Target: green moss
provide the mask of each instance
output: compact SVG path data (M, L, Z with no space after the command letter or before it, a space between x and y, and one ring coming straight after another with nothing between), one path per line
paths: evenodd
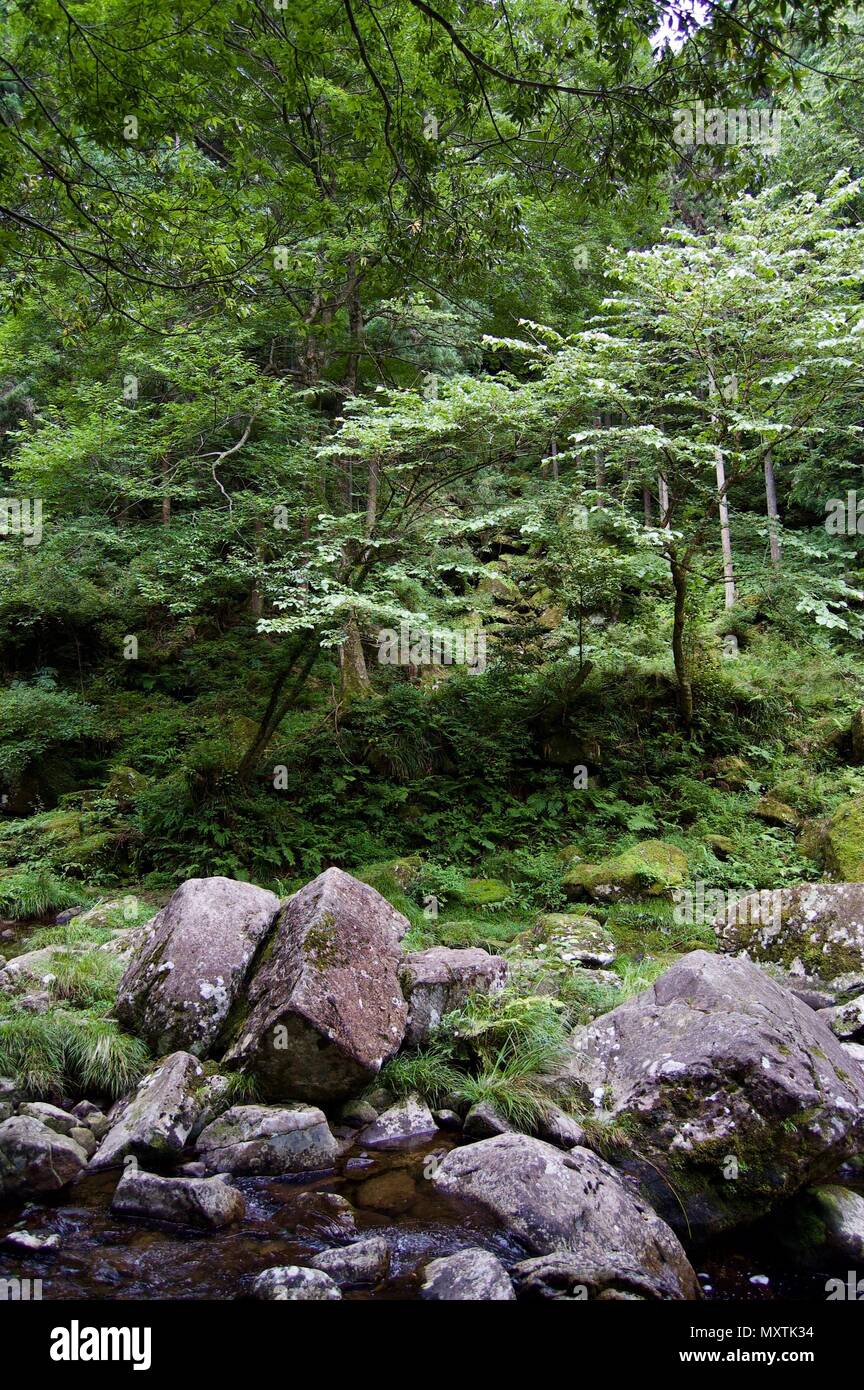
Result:
M511 895L511 890L509 885L501 880L473 878L465 880L463 886L452 894L454 899L466 906L481 907L500 905L507 901Z
M686 854L677 847L662 841L651 840L641 842L618 855L595 864L585 863L572 866L563 878L564 892L569 899L591 898L613 900L646 896L671 896L672 890L684 883L688 867Z
M858 882L864 880L864 798L854 798L842 804L834 813L827 824L823 844L823 851L826 867L840 881Z

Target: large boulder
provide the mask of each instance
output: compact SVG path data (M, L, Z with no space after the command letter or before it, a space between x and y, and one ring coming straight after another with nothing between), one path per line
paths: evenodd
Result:
M164 1177L138 1170L136 1160L131 1160L115 1191L111 1205L113 1211L125 1215L152 1219L209 1230L220 1230L241 1220L245 1212L245 1200L239 1191L217 1177L203 1178Z
M648 840L639 843L613 857L597 863L572 863L562 881L565 896L570 900L591 900L599 902L636 900L642 897L670 897L673 891L684 883L688 867L686 855L677 847L662 841Z
M313 1257L310 1262L311 1266L326 1273L342 1288L365 1284L374 1284L387 1277L390 1268L391 1252L387 1239L372 1236L349 1245L324 1251Z
M408 1002L408 1015L405 1043L415 1046L423 1045L444 1015L460 1007L472 992L497 993L503 988L507 975L507 962L478 948L455 949L439 946L406 956L399 972L399 977L403 993Z
M0 1123L0 1197L11 1198L61 1190L81 1175L87 1164L87 1154L71 1137L61 1134L31 1116L14 1116Z
M290 1173L331 1168L338 1153L338 1147L322 1111L309 1105L296 1104L285 1106L248 1105L231 1107L203 1130L197 1141L197 1153L210 1173L224 1172L261 1175Z
M146 1039L157 1055L182 1048L204 1058L214 1048L255 955L272 924L280 904L277 896L253 885L218 876L185 881L146 928L144 943L128 966L119 986L116 1014L122 1024Z
M166 1058L142 1080L133 1096L118 1107L112 1123L90 1165L94 1170L119 1165L127 1155L158 1160L179 1153L187 1141L200 1107L199 1091L204 1069L191 1053L179 1051Z
M726 914L715 920L714 927L720 949L732 953L744 953L755 962L769 962L829 980L845 972L864 970L864 883L812 883L748 894L729 906Z
M857 1152L864 1137L864 1071L853 1066L834 1034L818 1015L749 961L695 951L680 959L645 991L574 1034L560 1080L568 1089L580 1084L593 1100L599 1118L627 1132L628 1142L618 1166L640 1178L655 1205L672 1225L687 1223L693 1235L706 1235L758 1217L803 1186L824 1177Z
M225 1062L250 1072L257 1078L264 1098L329 1102L344 1099L367 1084L402 1044L408 1011L399 986L400 942L410 923L377 892L337 868L330 868L293 895L280 912L266 954L248 989L248 1017L241 1023Z
M596 1282L596 1271L602 1266L614 1277L633 1276L657 1299L695 1299L700 1296L698 1281L676 1236L647 1203L629 1191L616 1171L593 1153L580 1147L565 1153L539 1140L514 1132L450 1151L432 1178L435 1187L449 1197L486 1210L533 1255L567 1252L585 1265L586 1282Z

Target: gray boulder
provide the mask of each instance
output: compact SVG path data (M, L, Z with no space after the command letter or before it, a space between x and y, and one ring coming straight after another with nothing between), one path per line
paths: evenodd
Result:
M333 1301L341 1299L340 1289L333 1279L322 1270L289 1265L270 1268L262 1272L254 1281L252 1292L256 1298L272 1301Z
M0 1124L0 1197L22 1197L61 1190L81 1175L87 1164L87 1154L73 1139L50 1128L37 1119L20 1115L11 1117Z
M588 1150L576 1148L567 1153L522 1134L506 1134L451 1151L431 1178L435 1187L449 1197L486 1210L533 1255L569 1252L590 1270L602 1265L623 1275L637 1272L656 1299L698 1299L699 1283L676 1236L647 1203L629 1190L613 1168Z
M279 915L267 953L248 990L249 1011L225 1060L228 1064L254 1073L266 1098L294 1097L300 1100L330 1102L345 1099L365 1086L399 1047L404 1035L407 1011L399 986L400 941L409 924L379 893L340 870L331 867L289 899Z
M388 1109L360 1132L356 1142L363 1147L376 1150L402 1149L421 1144L436 1136L438 1129L431 1112L415 1094Z
M144 930L144 942L126 969L120 984L116 1012L121 1023L147 1040L157 1054L181 1048L204 1058L215 1046L259 946L271 927L280 904L275 895L253 885L218 876L186 880Z
M713 923L720 950L732 953L743 953L756 962L768 961L828 981L845 972L861 971L864 966L864 883L848 883L813 883L745 895Z
M340 1248L324 1251L312 1258L310 1263L313 1268L324 1271L342 1288L363 1284L374 1284L387 1277L390 1266L390 1247L387 1241L380 1237L371 1237Z
M421 1288L421 1298L432 1301L513 1301L515 1297L511 1281L500 1261L488 1251L478 1248L469 1248L452 1255L439 1258L430 1262L424 1270L424 1282Z
M406 956L399 972L402 991L408 1003L408 1017L405 1038L406 1044L417 1046L424 1044L443 1016L461 1006L471 992L496 993L503 988L507 975L507 962L478 948L455 949L435 947Z
M340 1151L322 1111L315 1107L298 1103L286 1106L267 1106L255 1105L231 1107L202 1131L197 1142L197 1154L210 1173L223 1172L267 1175L329 1169Z
M757 1218L800 1188L831 1174L841 1162L858 1152L864 1135L864 1072L852 1066L844 1050L822 1019L750 962L697 951L680 959L644 992L575 1033L559 1080L568 1087L580 1086L593 1101L599 1118L627 1127L633 1138L618 1166L642 1181L657 1208L675 1228L685 1212L693 1236L702 1236Z
M653 1300L657 1297L653 1280L636 1267L627 1268L619 1260L612 1263L601 1261L596 1262L567 1252L555 1252L521 1261L512 1268L512 1275L521 1297L561 1301L632 1301Z
M245 1202L241 1193L218 1177L198 1178L162 1177L138 1170L136 1160L131 1159L117 1187L111 1203L112 1210L123 1215L142 1217L211 1230L222 1229L241 1220L245 1212Z
M133 1096L119 1107L105 1136L90 1165L95 1170L120 1164L128 1154L156 1158L179 1153L185 1145L199 1109L198 1091L204 1071L197 1059L188 1052L176 1052L165 1059L142 1080Z

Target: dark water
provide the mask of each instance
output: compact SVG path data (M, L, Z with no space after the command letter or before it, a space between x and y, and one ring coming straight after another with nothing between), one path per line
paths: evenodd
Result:
M42 1299L230 1299L248 1296L255 1276L272 1265L305 1264L315 1253L346 1242L346 1234L325 1195L332 1192L346 1198L354 1208L357 1236L384 1235L393 1249L390 1277L375 1288L345 1292L345 1298L410 1299L418 1296L422 1268L431 1259L471 1245L484 1246L510 1264L525 1254L481 1216L469 1216L436 1193L428 1177L430 1155L443 1156L453 1141L442 1136L432 1144L405 1154L347 1155L336 1173L303 1181L275 1178L238 1178L233 1181L246 1198L246 1219L237 1227L222 1233L199 1233L112 1214L109 1204L119 1176L118 1172L88 1176L56 1203L0 1208L0 1237L23 1219L29 1232L60 1235L60 1249L40 1256L0 1247L0 1275L43 1279Z
M60 1235L60 1250L36 1255L0 1247L0 1277L41 1278L43 1299L235 1299L249 1296L255 1275L273 1265L306 1263L315 1254L357 1236L382 1235L392 1247L391 1275L376 1287L345 1292L347 1299L402 1300L418 1298L423 1268L429 1260L471 1245L490 1249L509 1266L527 1253L480 1214L468 1214L439 1194L428 1179L435 1161L458 1141L441 1134L433 1143L411 1152L378 1154L348 1153L335 1173L296 1180L281 1178L235 1178L246 1199L245 1221L227 1232L207 1234L114 1215L109 1206L120 1173L92 1175L52 1202L0 1208L0 1237L23 1220L32 1233ZM690 1253L709 1300L825 1300L825 1280L833 1271L805 1274L792 1271L765 1233L744 1237L736 1232L736 1243ZM355 1232L348 1232L328 1193L346 1198L355 1210ZM752 1283L753 1276L768 1277L768 1284Z

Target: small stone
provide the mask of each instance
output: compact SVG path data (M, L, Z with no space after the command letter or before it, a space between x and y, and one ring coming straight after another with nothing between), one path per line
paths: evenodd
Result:
M434 1137L437 1127L430 1111L416 1095L412 1095L386 1111L360 1133L357 1143L364 1147L375 1150L386 1150L399 1149L419 1145Z
M440 1109L432 1112L433 1118L438 1128L443 1131L460 1131L464 1125L461 1117L456 1111L449 1109Z
M256 1298L272 1301L333 1301L341 1299L340 1289L333 1279L322 1270L289 1265L273 1267L262 1272L254 1281L252 1292Z
M245 1202L241 1193L217 1176L206 1178L166 1178L138 1170L136 1159L130 1158L112 1199L112 1210L124 1215L156 1219L176 1224L197 1226L209 1230L222 1229L241 1220L245 1212Z
M60 1236L55 1233L45 1236L24 1230L12 1230L0 1242L4 1246L35 1254L47 1253L60 1247Z
M82 1148L87 1155L88 1160L94 1155L98 1147L98 1143L92 1131L88 1127L82 1126L75 1126L69 1133L70 1137Z
M325 1251L314 1257L310 1262L313 1267L325 1271L341 1288L360 1284L375 1284L388 1275L390 1264L390 1248L388 1242L380 1237L372 1237L338 1249Z
M500 1261L491 1253L479 1248L471 1248L432 1261L425 1268L421 1296L425 1300L446 1301L513 1301L515 1297L511 1281Z
M473 1139L484 1139L507 1133L513 1132L513 1128L499 1113L491 1103L483 1101L476 1104L470 1108L464 1122L464 1135Z

